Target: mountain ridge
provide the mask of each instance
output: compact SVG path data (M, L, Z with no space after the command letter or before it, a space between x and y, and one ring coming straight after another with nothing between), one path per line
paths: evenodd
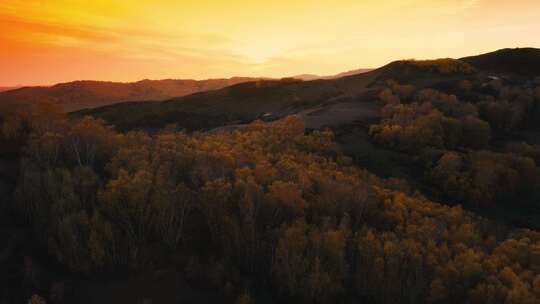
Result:
M220 78L204 80L176 79L150 80L146 79L135 82L122 82L83 80L56 84L51 86L23 87L6 91L0 93L0 103L9 104L27 105L37 102L49 102L61 106L66 112L130 101L158 101L174 97L187 95L203 91L213 90L244 82L254 81L262 78L238 77Z
M268 91L270 87L281 87L291 85L299 90L308 87L315 92L319 92L321 96L311 96L312 94L303 94L293 91L283 92L285 98L292 102L296 95L310 95L309 104L318 99L324 100L329 95L334 97L336 89L324 81L335 81L334 85L346 95L359 91L359 87L355 88L357 79L369 79L374 82L392 79L398 81L413 78L417 81L431 83L437 79L432 73L446 73L445 78L461 78L460 72L516 75L522 77L535 77L540 75L540 49L532 48L519 48L515 49L503 49L485 54L454 59L449 58L433 60L397 60L377 69L358 69L330 76L323 76L304 74L282 79L239 77L202 80L176 79L151 80L147 79L129 83L85 80L57 84L49 87L25 87L0 93L0 104L28 104L45 101L60 105L68 112L101 107L119 103L132 102L150 102L166 101L203 92L232 88L225 90L244 100L251 99L243 95L252 91L249 87ZM350 83L351 88L343 89L345 83ZM327 92L316 87L320 85L327 88ZM237 84L253 83L253 84L236 87ZM306 82L306 84L298 84L295 80ZM360 80L363 87L369 85ZM189 100L199 99L190 96ZM248 91L242 93L243 88Z
M21 88L21 86L0 86L0 92L2 92L14 90Z
M344 72L339 73L334 75L324 76L313 74L303 74L292 76L292 78L299 79L306 81L325 79L335 79L343 77L355 75L365 73L371 71L375 69L365 68L359 68L361 69L356 69Z
M491 52L478 55L460 58L460 60L468 63L478 69L487 72L498 74L502 73L515 75L525 77L536 77L540 76L540 48L525 47L523 48L506 48Z
M64 111L69 112L126 102L149 101L160 101L207 91L217 90L242 83L264 80L279 80L274 78L260 77L237 77L227 78L212 78L203 80L185 79L163 79L157 80L145 79L133 82L124 82L89 80L77 80L69 82L63 82L48 86L34 86L0 87L0 103L6 104L27 105L37 102L48 102L59 105ZM367 72L372 69L358 69L329 76L322 76L305 74L303 78L295 76L291 78L307 81L323 79L334 79Z
M347 123L355 120L355 115L343 114L355 110L362 119L366 119L364 112L369 112L377 99L376 92L385 87L389 80L411 84L419 88L436 88L453 87L465 80L473 80L486 72L484 66L457 59L443 58L432 60L398 60L368 72L332 79L321 79L306 81L290 78L279 80L263 80L241 83L220 89L167 99L162 102L125 103L74 113L75 116L86 115L95 115L122 129L143 128L160 128L167 124L176 123L187 130L201 130L260 119L274 119L293 114L310 112L321 113L334 113L337 118L317 117L333 124ZM370 109L357 107L360 102ZM317 122L313 124L319 126Z

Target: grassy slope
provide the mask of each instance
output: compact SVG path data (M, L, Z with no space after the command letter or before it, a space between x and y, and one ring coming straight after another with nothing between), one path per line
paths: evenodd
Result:
M482 55L466 57L461 59L480 70L497 74L511 74L528 77L535 77L540 76L540 49L534 48L518 48L516 49L504 49Z
M218 90L199 93L172 99L160 103L144 102L125 103L76 112L71 115L75 117L90 115L102 118L122 130L141 128L149 129L162 127L168 124L175 123L188 130L212 129L220 126L242 122L248 122L264 116L276 118L342 102L360 102L373 103L376 99L375 93L388 79L414 79L413 84L419 87L436 86L449 82L457 81L469 76L458 73L443 74L421 68L410 62L396 62L367 73L330 80L298 81L291 80L275 81L268 80L244 83ZM362 111L362 107L352 107L352 111Z

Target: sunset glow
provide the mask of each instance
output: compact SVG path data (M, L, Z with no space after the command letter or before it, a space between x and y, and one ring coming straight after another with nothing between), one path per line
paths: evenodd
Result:
M211 0L203 1L141 0L137 1L27 0L0 0L0 85L43 85L82 79L121 81L133 81L142 79L193 78L197 79L238 76L256 76L281 77L305 73L332 74L358 68L376 67L396 59L414 58L459 57L509 47L540 46L540 2L536 0L392 0L385 1L365 0L279 0L269 1Z

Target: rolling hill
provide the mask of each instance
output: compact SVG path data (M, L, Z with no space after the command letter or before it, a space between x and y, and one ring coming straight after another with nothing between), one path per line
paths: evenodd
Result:
M516 48L512 49L508 48L481 55L461 58L461 60L470 64L481 71L498 74L510 74L528 77L536 77L540 76L540 49L536 48Z
M67 112L103 106L130 101L159 101L200 92L219 89L241 83L261 80L262 78L235 77L227 79L189 80L177 80L173 79L159 80L145 80L129 83L94 81L78 81L63 83L48 87L0 87L0 103L9 104L25 105L44 101L58 104ZM292 78L304 80L327 79L334 79L367 72L371 69L358 69L330 76L307 75L300 75Z
M437 60L438 67L433 65L433 61L397 61L376 70L360 69L329 76L305 74L291 77L307 82L303 83L287 80L281 81L268 79L235 77L230 79L188 80L144 80L132 83L81 81L59 84L49 87L26 87L2 92L0 87L0 103L23 105L41 101L51 102L60 105L67 112L89 109L120 103L129 102L125 107L132 112L139 112L134 109L142 107L149 112L144 116L152 116L156 122L150 125L159 125L160 115L168 112L166 122L175 121L171 113L179 112L205 115L209 112L215 113L221 111L227 117L238 117L238 112L250 112L249 119L271 112L290 113L292 108L302 104L317 105L326 100L340 96L348 96L356 94L368 85L370 81L376 81L380 84L389 79L400 81L413 81L422 86L438 82L442 73L447 81L457 81L476 72L510 76L531 78L540 76L540 49L530 48L519 48L515 49L504 49L481 55L462 58L458 60L452 59ZM151 102L167 100L167 106L136 105L132 102ZM458 67L465 75L458 74L450 75L445 69ZM110 113L125 106L97 110L97 113ZM187 112L181 107L171 106L175 100L181 103L186 102ZM226 90L183 98L192 94L221 89ZM120 119L133 121L129 125L136 124L138 119L131 117ZM196 112L188 108L194 103L198 103ZM446 66L439 70L441 62ZM252 83L242 86L235 86L244 83ZM134 113L127 116L138 116Z
M516 292L500 283L517 286L528 295L540 276L536 261L540 238L537 231L508 228L540 228L540 131L536 123L540 118L540 82L533 84L535 52L525 52L530 61L513 57L522 50L502 51L464 59L410 60L396 61L373 71L336 78L304 81L293 78L249 81L159 101L130 101L70 113L72 119L88 115L101 118L121 131L142 129L150 132L119 134L91 118L71 122L78 126L66 128L62 119L58 133L39 131L29 138L28 148L14 153L5 148L0 163L10 175L3 193L17 193L17 207L23 216L28 205L37 207L35 224L24 233L0 212L6 246L0 266L18 273L41 254L48 252L61 263L38 268L40 282L53 281L53 268L68 267L89 260L86 243L101 249L98 253L106 252L110 269L117 271L133 247L114 245L136 243L155 269L134 278L113 279L102 284L69 275L66 285L77 299L65 301L78 303L83 299L116 298L111 302L132 301L147 297L150 289L160 303L200 293L183 287L206 280L212 283L216 276L229 278L261 261L244 248L256 248L254 252L272 261L275 248L295 247L299 240L311 246L293 250L275 250L284 254L275 261L288 261L312 259L314 277L319 277L319 257L311 257L311 252L323 251L323 269L348 269L342 266L363 263L345 286L358 286L357 278L365 278L364 287L375 273L381 289L396 285L393 302L414 297L404 295L403 290L425 291L427 299L439 285L465 290L461 299L473 295L479 304L490 298L477 291ZM179 246L173 251L161 233L161 220L183 215L184 207L191 208L185 230L185 244L201 246ZM169 132L157 135L153 132L171 123L188 131L210 131L191 134ZM151 227L145 238L127 238L124 232L134 227ZM12 275L3 280L5 290L18 288L25 277ZM220 261L238 261L251 260L250 265L236 264L228 277ZM279 119L291 114L302 115L307 129L332 129L333 133L304 131L302 121L295 118ZM382 302L392 302L385 292L359 294L359 301L382 295ZM208 257L225 253L231 255L218 259L215 266L201 267ZM83 168L77 147L86 146L89 157ZM71 86L69 101L85 90ZM254 118L277 122L246 126ZM102 258L87 264L102 272ZM378 261L389 262L390 268L380 272ZM448 303L459 302L443 288ZM120 249L119 261L107 248ZM502 74L500 84L486 76ZM272 222L283 215L284 225ZM117 91L114 96L125 96L127 91ZM328 146L331 135L337 146ZM388 283L414 282L409 286ZM29 231L45 231L42 237ZM102 86L107 93L115 86ZM301 266L298 277L306 275ZM241 128L247 132L227 132ZM429 281L435 273L436 285ZM293 214L297 221L289 226ZM61 259L67 256L74 264ZM208 272L208 279L199 275ZM211 293L208 302L215 301Z
M162 80L144 80L132 83L107 82L93 81L78 81L59 84L48 87L26 87L8 91L0 92L0 103L21 105L44 101L57 104L63 108L66 112L88 108L92 108L127 101L157 101L179 96L187 95L198 92L218 89L240 83L257 80L254 78L234 77L229 79L189 80L176 80L172 79Z
M361 75L343 78L336 80L324 80L304 81L292 79L284 80L264 80L239 84L218 90L199 93L167 100L159 103L151 102L140 102L124 103L76 112L74 116L90 115L100 117L122 130L137 128L160 128L168 124L174 123L189 131L214 128L226 125L247 122L258 118L273 119L338 102L358 99L360 95L368 95L374 92L367 87L373 80L374 74L361 74Z
M314 74L306 74L296 75L291 78L300 79L306 81L316 80L323 79L336 79L348 76L351 76L368 72L374 70L372 69L357 69L345 72L344 72L334 75L326 76L322 76Z
M62 84L47 88L26 88L0 93L0 102L31 103L42 99L62 105L66 111L82 110L72 116L91 115L99 117L123 130L138 128L160 128L168 124L174 123L187 130L204 130L251 121L258 118L269 120L296 113L326 113L335 117L317 117L326 124L337 125L349 122L358 115L365 118L356 105L342 107L335 104L367 103L374 104L375 96L380 88L385 86L388 80L411 84L418 88L428 87L437 89L456 88L462 80L475 80L480 74L493 73L523 77L535 77L540 69L540 50L529 48L519 49L505 49L482 55L457 59L452 58L419 61L411 60L396 61L373 71L356 70L309 81L287 78L280 80L244 78L219 79L202 81L186 80L165 80L157 81L145 80L134 83L93 82L87 81ZM318 127L322 127L321 123L308 120ZM340 112L348 115L336 115L336 108ZM333 110L326 111L330 106Z
M411 78L418 87L437 86L450 82L456 82L470 76L474 69L467 64L457 60L445 59L434 61L398 61L369 72L333 79L327 79L304 81L294 79L272 80L264 80L242 83L218 90L199 93L167 100L163 102L130 102L77 112L74 116L90 115L102 118L122 130L137 128L159 128L173 123L189 131L211 129L227 125L248 122L259 118L271 120L298 113L308 116L317 114L318 120L326 122L322 124L314 119L305 119L314 123L307 127L316 127L335 126L352 122L358 119L376 118L379 112L372 109L380 106L375 95L388 79ZM447 71L438 69L439 64L456 68ZM372 113L371 117L366 117L366 113ZM325 113L324 117L319 115Z
M7 87L3 86L5 87L0 87L0 92L3 92L13 90L20 88L19 86L14 87L10 86L11 87Z

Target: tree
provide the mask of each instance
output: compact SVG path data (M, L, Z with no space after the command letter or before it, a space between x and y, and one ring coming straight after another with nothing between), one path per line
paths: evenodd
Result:
M71 129L68 136L68 148L72 154L72 158L79 167L94 167L96 162L102 166L112 155L115 150L118 143L118 139L110 127L105 126L104 121L95 119L87 116L76 122Z
M38 295L33 295L29 301L28 303L31 304L46 304L46 303L45 299Z
M390 104L391 105L395 105L400 103L400 99L398 96L394 95L391 89L387 88L383 90L382 90L380 94L379 95L379 99L385 103L386 105Z
M248 292L245 292L239 296L236 301L236 304L253 304L254 302Z
M171 130L154 133L134 132L120 134L93 119L67 123L66 127L31 133L23 159L14 207L33 229L35 238L56 261L75 273L117 273L123 271L151 271L168 267L186 270L190 278L207 287L223 286L230 296L240 293L234 286L271 287L271 296L283 302L314 303L332 303L359 300L381 303L484 303L533 303L538 301L540 285L540 234L536 231L503 227L456 206L450 207L433 202L396 179L382 179L356 166L334 146L331 132L306 133L299 117L269 123L257 122L233 132L187 134ZM471 142L486 137L482 132L464 135L473 128L484 128L486 123L473 116L463 116L451 96L437 95L438 102L399 104L387 108L388 116L372 128L374 138L414 156L417 151L426 169L425 176L437 190L460 203L490 208L494 204L511 203L513 207L522 202L514 198L534 197L539 187L538 171L529 146L509 147L509 153L469 150ZM246 291L237 301L253 301ZM34 271L28 266L29 278L34 278ZM84 125L95 131L87 135Z
M471 116L467 116L463 121L463 133L462 144L467 147L470 147L474 149L480 149L488 147L491 135L491 130L489 124L477 118Z
M457 153L451 152L446 152L439 160L437 164L428 174L429 179L436 184L440 185L446 194L459 199L466 199L468 189L470 182L469 178L465 172L464 163L465 160Z

